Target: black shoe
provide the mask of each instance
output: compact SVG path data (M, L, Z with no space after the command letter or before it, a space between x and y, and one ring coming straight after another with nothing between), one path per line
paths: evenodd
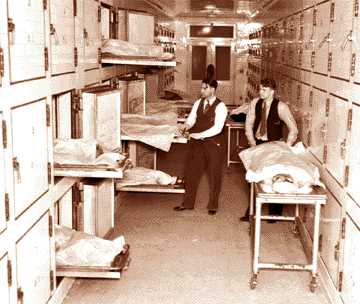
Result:
M193 208L187 208L181 205L179 206L177 206L172 209L175 211L180 211L189 210L193 210Z
M217 212L217 210L208 210L208 214L211 215L215 215Z
M245 215L241 217L238 219L243 222L249 222L249 215Z

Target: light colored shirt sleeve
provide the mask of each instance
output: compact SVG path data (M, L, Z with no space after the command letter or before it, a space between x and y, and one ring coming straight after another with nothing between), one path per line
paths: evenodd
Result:
M287 142L288 145L293 145L297 138L298 132L296 122L287 104L283 102L279 102L278 109L278 113L280 118L286 125L288 129L288 133Z
M187 119L185 123L188 127L187 129L189 129L194 126L195 123L197 118L197 110L201 99L197 99L199 100L196 100Z
M248 112L246 116L245 129L245 134L250 145L250 146L254 146L257 144L256 143L253 132L253 127L255 119L255 107L258 100L258 98L254 98L250 103L250 104Z
M199 133L201 137L202 138L206 138L214 136L220 134L224 126L227 117L227 113L228 113L226 105L222 102L217 105L217 106L215 110L215 118L214 125L210 128L204 131Z

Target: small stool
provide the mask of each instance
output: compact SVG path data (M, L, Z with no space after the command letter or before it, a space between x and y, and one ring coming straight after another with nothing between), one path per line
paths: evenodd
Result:
M317 264L319 240L320 212L321 205L326 204L326 193L324 189L316 186L309 194L291 194L269 193L263 192L259 184L252 183L250 191L250 226L254 233L251 234L254 246L253 251L253 263L252 276L250 282L251 290L257 287L259 269L293 270L302 271L310 271L312 276L309 287L311 292L314 292L317 285ZM315 209L313 238L312 259L311 264L292 264L263 262L259 263L260 245L261 220L267 220L294 221L294 232L298 232L298 228L300 224L299 209L299 205L313 205ZM295 205L295 216L282 216L262 215L262 204L282 204ZM255 207L255 217L254 214L254 205Z

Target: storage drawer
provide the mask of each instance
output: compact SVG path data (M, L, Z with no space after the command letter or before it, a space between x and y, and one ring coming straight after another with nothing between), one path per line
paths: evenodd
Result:
M10 303L9 289L9 285L8 278L9 280L8 265L8 256L6 255L2 257L0 257L0 279L1 277L0 283L0 287L1 303L8 304Z
M17 279L18 301L21 303L47 303L53 288L53 282L50 281L52 276L50 259L51 255L49 230L52 234L52 228L49 227L49 212L46 212L16 244L16 263Z
M48 142L46 104L46 100L43 99L11 109L13 150L12 153L13 163L14 201L15 199L15 215L17 216L22 212L37 199L48 190L49 182L48 160Z

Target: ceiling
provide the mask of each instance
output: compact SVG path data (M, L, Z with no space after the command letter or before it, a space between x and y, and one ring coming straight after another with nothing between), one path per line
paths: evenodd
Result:
M183 19L209 19L213 20L232 19L236 19L236 21L259 21L259 18L263 20L270 18L277 18L280 14L284 14L284 10L298 1L280 0L142 0L148 5L157 11L160 18ZM133 0L128 2L133 2Z

